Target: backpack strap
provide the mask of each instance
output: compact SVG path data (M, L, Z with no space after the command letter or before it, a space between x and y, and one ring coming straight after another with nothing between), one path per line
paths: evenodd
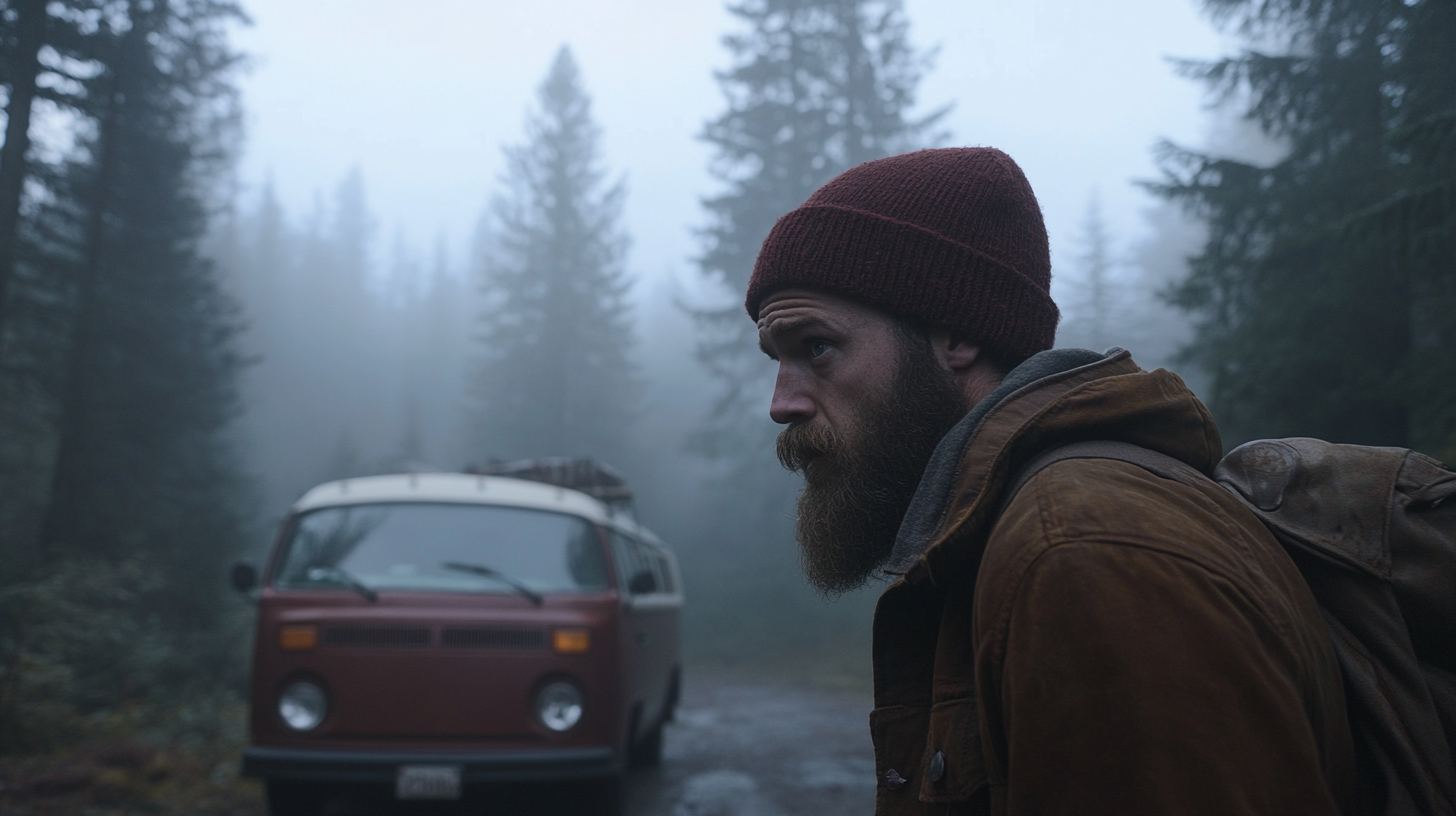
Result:
M1002 495L996 516L1003 514L1023 486L1033 477L1052 464L1073 459L1107 459L1133 464L1161 477L1190 485L1209 481L1208 477L1181 461L1162 453L1130 443L1106 440L1076 442L1047 450L1023 466L1015 475Z

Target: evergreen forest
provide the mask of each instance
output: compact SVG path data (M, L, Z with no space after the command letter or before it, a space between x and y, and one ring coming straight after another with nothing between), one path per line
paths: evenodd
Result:
M697 252L682 262L692 293L661 296L642 288L624 215L633 171L612 159L592 96L592 66L569 45L518 73L535 90L514 142L496 146L506 170L477 198L478 224L465 252L384 229L371 207L368 168L354 168L302 210L285 205L271 183L240 184L236 166L248 140L241 79L250 66L235 37L249 22L245 0L0 0L0 77L5 125L0 154L0 813L73 812L8 804L5 779L57 779L67 802L167 813L258 813L258 791L239 779L254 608L226 585L234 562L262 563L291 501L323 481L383 473L463 469L534 456L594 456L619 468L636 489L639 517L676 548L687 589L684 644L689 670L771 677L863 694L867 686L869 623L878 586L826 600L804 585L791 532L798 479L778 466L766 407L774 378L740 305L758 247L775 221L835 174L868 160L915 149L981 143L945 123L961 99L924 98L921 81L937 69L933 33L916 30L903 0L729 0L716 76L717 112L697 128L712 180L691 216ZM1293 435L1408 448L1456 461L1456 4L1448 0L1198 0L1199 9L1232 49L1218 60L1176 60L1169 68L1200 87L1223 135L1203 143L1150 143L1157 175L1129 181L1149 192L1148 235L1129 251L1118 250L1103 196L1089 189L1073 254L1054 258L1062 346L1129 347L1143 366L1177 370L1211 407L1229 447L1250 439Z

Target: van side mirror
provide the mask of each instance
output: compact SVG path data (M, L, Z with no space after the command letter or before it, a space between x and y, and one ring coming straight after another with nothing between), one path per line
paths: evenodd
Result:
M642 570L633 575L628 584L628 588L631 593L635 595L642 594L649 594L657 591L657 582L654 574L648 570Z
M233 564L229 573L229 580L233 589L240 593L247 594L257 587L259 578L256 568L250 563L244 561L240 561Z

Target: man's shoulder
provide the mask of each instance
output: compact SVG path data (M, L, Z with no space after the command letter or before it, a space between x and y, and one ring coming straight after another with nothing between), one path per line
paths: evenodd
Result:
M1258 519L1215 482L1193 485L1161 477L1131 463L1105 459L1075 459L1054 463L1025 483L992 527L982 561L977 591L986 602L1013 592L1030 572L1054 562L1075 575L1079 561L1095 564L1114 563L1146 575L1148 582L1168 580L1167 576L1200 574L1251 598L1282 604L1282 599L1295 589L1299 578L1288 557Z
M1220 558L1230 553L1227 547L1219 545L1210 553L1199 547L1210 535L1220 540L1251 536L1272 541L1260 521L1223 488L1210 479L1193 484L1159 475L1131 462L1097 458L1080 458L1054 462L1029 479L1006 505L991 534L993 539L1010 535L1042 539L1048 546L1099 539L1134 542L1169 548L1187 556Z

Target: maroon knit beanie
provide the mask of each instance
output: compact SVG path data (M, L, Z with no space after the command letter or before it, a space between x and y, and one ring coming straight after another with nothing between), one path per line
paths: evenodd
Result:
M1022 171L1007 154L992 148L950 148L924 150L864 163L832 179L795 210L779 218L763 244L748 287L745 307L756 320L762 301L776 290L801 287L821 290L852 298L930 328L945 329L983 345L1012 365L1053 345L1059 313L1049 294L1050 268L1048 241L1039 205Z

